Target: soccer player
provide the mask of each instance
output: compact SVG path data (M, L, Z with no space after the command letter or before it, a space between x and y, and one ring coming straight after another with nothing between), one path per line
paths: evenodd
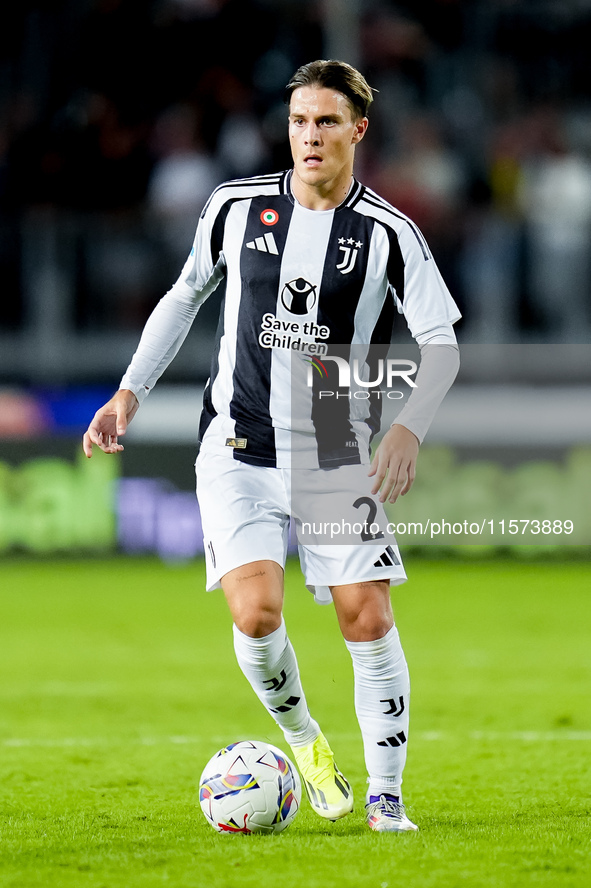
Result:
M353 793L306 702L295 655L283 621L284 571L291 515L300 522L299 555L306 582L318 600L332 600L354 666L355 702L368 773L367 822L373 830L399 832L418 829L406 815L401 790L408 734L409 674L391 608L390 587L406 580L395 538L388 532L383 503L408 492L413 482L419 445L458 368L458 351L452 325L460 316L417 226L353 177L354 150L366 133L372 91L361 73L342 61L317 61L301 67L288 84L289 133L294 165L290 171L224 183L214 191L200 218L193 247L180 276L152 313L118 392L96 414L84 436L83 449L89 458L94 444L109 454L123 450L120 439L141 403L179 349L203 301L220 285L225 291L200 427L197 486L204 531L208 590L221 586L231 611L237 660L257 696L283 731L296 759L313 810L333 821L352 811ZM369 461L369 444L378 425L379 399L367 394L389 344L395 309L402 313L421 350L421 360L411 397ZM314 517L336 512L353 534L343 543L318 534ZM359 399L344 388L340 375L348 360L363 388ZM361 513L367 517L362 532L354 529Z

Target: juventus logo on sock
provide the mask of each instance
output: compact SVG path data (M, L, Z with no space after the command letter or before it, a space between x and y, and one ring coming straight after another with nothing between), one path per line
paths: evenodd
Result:
M281 690L284 686L287 680L286 670L281 670L280 677L278 678L275 677L271 679L263 681L263 684L270 684L271 686L264 690L271 691L277 691Z
M391 715L395 717L399 717L404 711L405 707L404 700L403 696L400 695L398 705L393 698L389 699L380 700L380 702L389 704L390 709L384 710L384 714Z

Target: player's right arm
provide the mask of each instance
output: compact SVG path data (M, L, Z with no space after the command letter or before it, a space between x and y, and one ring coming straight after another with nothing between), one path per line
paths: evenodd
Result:
M215 289L225 273L225 261L220 245L212 235L212 228L219 212L219 203L212 198L198 225L192 250L178 280L159 302L146 323L137 349L121 381L120 388L110 401L97 411L83 438L83 450L87 457L91 457L94 444L107 453L119 453L124 447L118 442L140 405L179 350L201 305Z

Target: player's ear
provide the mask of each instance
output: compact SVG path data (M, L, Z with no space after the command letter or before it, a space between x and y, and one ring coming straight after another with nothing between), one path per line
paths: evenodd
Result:
M353 144L355 144L361 141L366 133L369 122L367 116L356 121L352 140Z

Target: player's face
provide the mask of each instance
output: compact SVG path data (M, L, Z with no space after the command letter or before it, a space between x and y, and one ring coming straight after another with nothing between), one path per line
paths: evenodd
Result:
M294 193L300 198L298 190L308 193L316 192L326 199L334 198L336 205L343 200L349 187L353 168L355 146L364 136L368 123L367 118L355 121L347 98L340 92L325 87L307 86L296 89L291 96L289 122L289 134L294 166Z

